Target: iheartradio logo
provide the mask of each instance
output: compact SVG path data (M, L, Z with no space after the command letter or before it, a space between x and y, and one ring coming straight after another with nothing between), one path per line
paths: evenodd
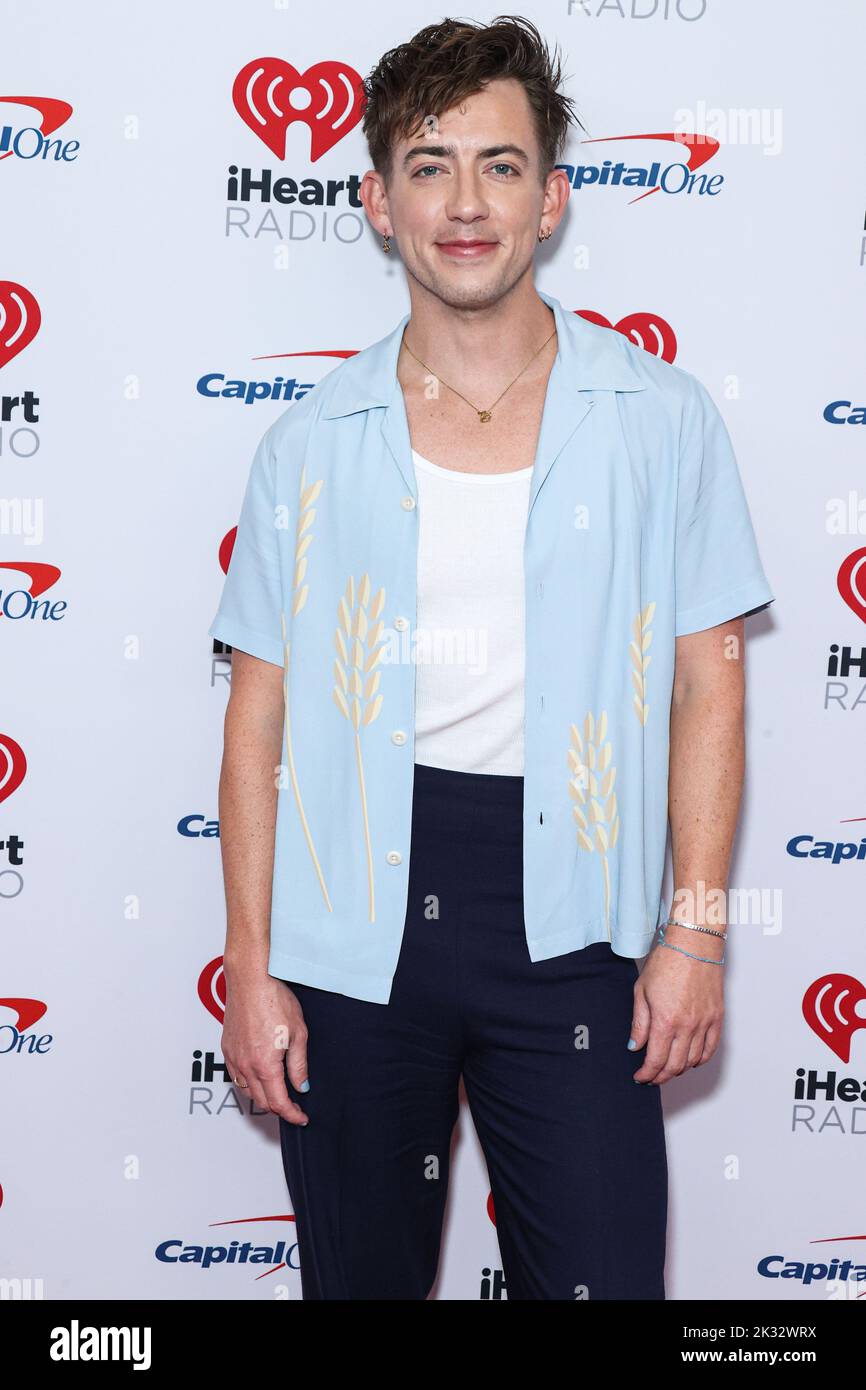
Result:
M652 355L670 363L674 362L677 350L677 341L673 330L667 322L656 314L645 312L635 312L625 317L614 324L603 315L595 311L586 309L573 311L590 322L611 329L620 333L635 345L644 349Z
M0 369L27 347L39 330L41 323L41 313L35 296L22 285L11 281L0 281Z
M206 965L200 975L198 982L198 998L211 1015L222 1025L224 1020L226 997L226 987L222 956L218 956Z
M218 557L220 566L224 574L227 574L232 556L238 528L237 525L229 530L224 537L219 547Z
M22 748L11 736L0 733L0 802L6 801L22 783L27 767L26 757Z
M310 158L316 162L357 125L361 118L363 89L361 76L347 64L337 61L323 61L312 66L302 73L281 58L267 57L250 61L240 70L233 84L232 97L235 108L242 119L278 159L285 160L288 126L296 121L306 124L310 131Z
M866 988L854 977L844 974L830 974L818 979L807 989L802 1002L803 1016L813 1031L846 1065L850 1062L851 1042L855 1031L866 1028L866 1010L858 1013L858 1005L866 1004Z
M837 588L844 601L861 621L866 622L866 546L849 554L842 563L837 574Z

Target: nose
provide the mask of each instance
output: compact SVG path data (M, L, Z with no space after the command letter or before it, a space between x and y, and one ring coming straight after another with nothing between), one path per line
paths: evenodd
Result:
M486 219L489 214L489 209L480 176L472 169L462 169L458 167L450 184L446 207L447 216L455 222L472 223Z

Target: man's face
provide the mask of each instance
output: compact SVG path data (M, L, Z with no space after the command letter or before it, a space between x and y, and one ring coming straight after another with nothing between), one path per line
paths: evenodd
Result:
M400 139L393 148L392 177L380 206L393 230L407 272L446 304L456 308L480 308L494 303L510 290L531 265L541 225L555 227L569 194L565 174L540 177L540 156L532 114L524 88L515 79L498 79L439 117L423 122L409 139Z

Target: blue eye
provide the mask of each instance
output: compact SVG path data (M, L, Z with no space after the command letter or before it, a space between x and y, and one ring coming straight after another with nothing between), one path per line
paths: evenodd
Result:
M498 173L497 177L519 176L519 170L515 167L506 162L502 161L497 163L490 167L492 171L504 171L504 173ZM439 166L431 165L420 166L412 173L412 178L426 178L428 171L435 173L441 172Z

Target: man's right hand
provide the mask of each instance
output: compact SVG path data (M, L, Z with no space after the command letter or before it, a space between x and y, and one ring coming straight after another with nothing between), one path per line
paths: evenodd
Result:
M291 1085L298 1091L307 1077L306 1047L308 1034L298 998L285 982L258 971L253 976L226 971L227 997L222 1038L222 1050L230 1081L246 1082L249 1095L260 1109L269 1110L292 1124L307 1125L309 1117L289 1098L282 1065L284 1056Z

